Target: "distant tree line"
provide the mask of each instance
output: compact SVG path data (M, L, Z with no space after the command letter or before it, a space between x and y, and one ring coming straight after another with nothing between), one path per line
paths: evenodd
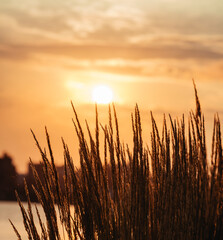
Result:
M17 191L22 201L27 201L26 197L24 185L24 180L26 180L29 191L31 201L37 201L36 195L34 191L32 186L36 183L34 183L34 178L31 165L29 164L28 170L27 174L19 174L16 170L15 166L14 166L12 157L9 154L5 153L0 158L0 201L16 201L16 196L15 191ZM33 164L38 174L42 181L43 179L43 167L41 163L37 164ZM61 184L62 187L63 185L63 176L64 168L62 165L61 167L57 167L57 169L59 177Z

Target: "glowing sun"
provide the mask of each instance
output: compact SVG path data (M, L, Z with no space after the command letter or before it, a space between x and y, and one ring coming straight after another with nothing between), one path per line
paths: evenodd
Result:
M113 100L113 93L112 89L107 86L99 85L95 87L94 87L92 91L92 101L99 104L108 104L112 102Z

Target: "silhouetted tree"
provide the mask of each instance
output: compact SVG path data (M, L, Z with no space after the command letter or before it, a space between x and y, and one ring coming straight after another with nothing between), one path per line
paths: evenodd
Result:
M15 190L17 182L17 175L15 167L13 164L12 158L7 154L5 153L0 159L0 200L16 200L15 194Z

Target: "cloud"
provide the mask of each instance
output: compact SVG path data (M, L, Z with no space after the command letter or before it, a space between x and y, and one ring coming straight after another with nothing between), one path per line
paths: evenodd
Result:
M53 65L68 71L83 71L102 72L120 75L147 77L172 77L177 78L181 77L190 79L198 75L205 79L210 78L222 79L221 71L223 56L223 34L222 30L223 18L221 11L223 4L216 0L211 4L206 0L195 2L191 0L180 2L174 0L142 1L131 0L117 1L104 0L100 1L78 0L74 1L70 0L65 1L37 0L30 1L26 0L19 4L14 0L0 3L0 25L1 29L0 44L0 60L30 61L47 66Z
M209 1L197 1L200 3L194 3L191 1L184 2L158 0L160 1L129 1L82 1L78 0L74 1L61 1L41 0L25 1L19 4L14 0L4 4L0 2L0 13L13 20L16 24L21 33L10 31L15 34L14 43L20 34L26 44L28 36L23 36L23 31L29 36L29 42L36 41L37 35L39 41L44 40L59 41L70 42L75 42L91 44L117 44L121 42L128 45L133 39L147 38L151 38L151 36L180 35L187 37L186 35L194 36L223 34L222 26L223 20L222 12L223 6L219 1L215 0L210 4ZM2 25L8 26L8 21L2 21ZM165 8L165 12L160 10ZM7 35L6 31L3 35Z
M117 45L105 44L92 45L86 44L65 44L67 45L56 43L58 44L54 44L34 45L10 44L12 45L5 44L1 46L2 52L5 45L4 51L11 55L10 51L15 53L19 52L38 54L44 54L64 56L69 57L75 59L89 59L93 60L98 59L113 59L117 58L124 59L160 59L158 58L167 59L213 59L223 59L223 51L219 51L214 45L216 41L209 41L208 44L202 39L194 41L189 40L189 38L187 42L186 40L180 41L180 39L173 37L172 40L169 36L165 42L165 38L159 39L154 39L150 40L147 44L143 46L137 45L129 45L131 44L124 45L121 43ZM218 46L222 48L223 42L222 37L218 41Z

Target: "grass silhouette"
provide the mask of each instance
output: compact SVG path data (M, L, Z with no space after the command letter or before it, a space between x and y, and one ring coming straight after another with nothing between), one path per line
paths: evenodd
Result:
M46 128L46 136L48 145L49 155L42 149L33 133L37 146L41 154L44 174L44 180L40 179L37 172L33 166L33 173L35 177L35 183L34 188L36 195L44 210L45 219L41 219L36 207L39 222L34 222L33 213L27 186L26 191L29 209L25 210L17 194L17 198L20 206L25 228L29 239L37 240L42 239L75 239L92 240L101 239L106 240L119 239L123 240L166 239L216 239L222 239L223 233L223 176L222 172L223 164L220 122L217 114L214 121L211 158L209 163L207 158L204 117L201 111L200 103L197 94L196 86L194 85L195 93L196 109L195 113L191 112L188 121L188 127L186 128L185 119L175 120L169 115L170 127L168 127L165 116L162 131L159 132L154 118L151 112L152 129L150 147L146 146L142 139L142 129L139 109L137 105L132 116L133 148L131 149L120 142L118 119L114 105L112 110L109 106L109 124L101 127L98 120L98 113L96 107L96 120L95 133L92 133L87 125L88 134L86 138L73 104L74 116L73 122L79 141L80 168L76 169L66 143L63 140L64 156L64 192L62 192L55 164L49 136ZM102 132L105 142L99 142L99 136ZM21 237L12 222L12 224L19 240ZM100 152L100 145L104 145L104 151ZM37 232L37 225L41 227Z

